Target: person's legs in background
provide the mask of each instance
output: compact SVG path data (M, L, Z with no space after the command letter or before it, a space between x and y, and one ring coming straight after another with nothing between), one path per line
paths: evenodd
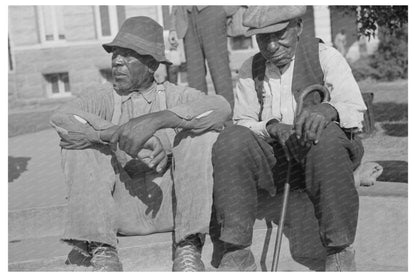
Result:
M234 101L232 80L229 55L228 50L228 43L226 31L226 14L222 6L208 6L199 12L197 19L197 29L202 41L203 52L205 55L213 82L216 94L222 95L230 103L232 108Z
M188 28L184 38L184 42L186 61L187 82L190 87L194 88L207 93L206 72L205 60L205 56L202 49L200 34L198 32L196 24L197 20L198 12L195 6L192 11L193 12L188 12Z
M166 65L167 69L167 80L171 83L175 84L176 85L178 84L178 80L179 66L177 65Z

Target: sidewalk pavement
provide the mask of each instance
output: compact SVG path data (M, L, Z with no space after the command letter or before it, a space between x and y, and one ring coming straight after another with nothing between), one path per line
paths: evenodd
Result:
M88 271L90 268L64 266L63 262L70 249L67 245L59 242L59 236L62 232L63 224L62 218L66 210L66 190L60 165L60 150L58 146L59 140L54 130L50 129L9 139L9 161L19 164L15 170L22 173L9 183L9 271ZM408 239L408 211L407 184L397 183L378 182L373 188L360 188L360 211L356 242L355 243L357 266L360 271L407 271L408 267L407 259ZM166 233L139 237L120 237L120 254L126 271L171 271L171 259L172 233ZM307 263L302 262L302 255L309 252L319 252L319 246L306 248L299 241L304 239L301 229L285 226L285 235L279 267L280 271L307 271L315 268L308 268ZM257 220L252 249L258 264L258 270L270 269L272 252L277 227L268 230L264 220ZM311 218L302 195L291 194L292 211L299 208L304 210L303 216L307 219ZM208 270L214 270L209 264L212 247L208 238L204 249L203 258ZM267 230L272 231L269 248L263 246L268 235ZM266 262L261 267L260 258L268 248ZM293 225L297 218L292 217L287 225ZM15 161L28 161L21 164ZM315 242L319 240L315 237Z

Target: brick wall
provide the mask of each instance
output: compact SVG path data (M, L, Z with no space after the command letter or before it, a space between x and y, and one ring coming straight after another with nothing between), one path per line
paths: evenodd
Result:
M100 69L110 68L110 55L105 52L101 46L102 42L97 39L97 35L94 10L94 6L62 6L65 33L66 39L58 45L50 44L40 45L37 10L36 6L9 6L9 34L11 42L14 61L14 71L8 74L9 86L9 98L26 99L38 99L47 97L44 74L53 73L68 72L71 91L73 95L98 85L104 81L100 73ZM158 11L157 6L126 6L126 17L139 16L148 16L158 21Z
M16 69L15 78L17 98L39 98L46 97L46 85L43 74L63 72L68 72L70 85L72 94L76 94L88 87L100 84L102 80L99 70L110 66L110 55L106 53L98 41L97 44L84 46L77 46L53 48L38 50L38 49L22 51L15 54L15 63Z
M127 18L135 16L147 16L157 21L158 21L157 8L157 6L125 6L126 14L126 18Z
M36 10L35 6L9 6L9 32L13 41L13 46L20 46L31 45L39 43L38 24L36 18Z
M94 6L63 6L64 19L65 33L67 41L79 41L96 39L97 37L94 18Z

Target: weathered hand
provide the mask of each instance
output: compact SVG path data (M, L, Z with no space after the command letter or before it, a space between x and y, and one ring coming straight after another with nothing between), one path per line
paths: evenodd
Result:
M299 140L296 137L293 125L283 124L285 123L280 123L276 120L271 120L267 125L267 129L271 137L277 140L284 148L286 152L287 158L292 158L300 162L304 156L306 152L308 146L304 147L299 144Z
M120 127L117 125L115 125L111 127L100 131L99 135L101 140L106 142L110 142L111 139L114 134L118 129Z
M169 33L168 40L171 46L172 47L176 49L179 44L178 41L178 39L176 31L170 31Z
M160 173L165 170L168 163L168 158L166 152L163 147L158 137L152 136L143 146L143 147L138 153L138 158L143 162L150 168L155 168L156 172Z
M267 124L266 128L268 132L272 138L277 140L280 144L284 146L289 138L294 132L293 129L293 125L290 125L278 122L278 121L273 119L268 123Z
M125 124L119 127L118 129L111 138L110 142L115 148L118 142L120 149L128 154L133 157L137 157L139 151L143 146L152 136L157 130L161 128L161 122L158 117L155 113L134 118Z
M330 105L325 103L321 103L321 104L304 107L301 113L296 119L295 127L297 139L301 139L301 144L304 145L307 143L312 143L317 144L323 131L330 122L336 119L338 115L336 110Z

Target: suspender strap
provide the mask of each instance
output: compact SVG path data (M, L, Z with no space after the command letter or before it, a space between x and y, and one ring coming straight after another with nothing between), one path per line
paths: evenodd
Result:
M264 82L266 66L266 59L260 54L262 53L258 53L253 57L252 66L252 75L254 82L255 88L257 95L258 102L260 106L259 119L260 122L261 120L264 103L263 95L264 95Z

